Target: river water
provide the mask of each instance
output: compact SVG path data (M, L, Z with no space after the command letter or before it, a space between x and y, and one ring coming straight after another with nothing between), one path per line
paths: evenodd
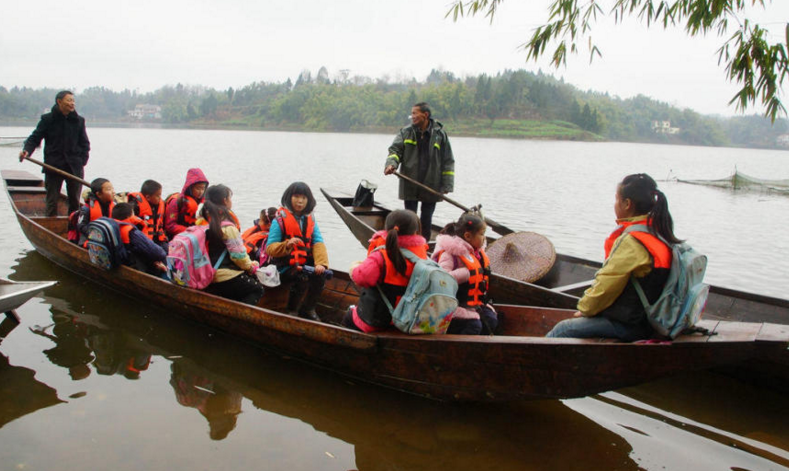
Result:
M445 405L359 383L270 352L89 283L45 260L23 237L5 197L0 199L2 247L0 251L0 274L19 280L52 279L60 282L17 310L23 323L12 330L3 323L0 352L0 470L31 469L201 470L206 469L360 470L541 469L756 470L789 469L789 408L784 395L713 373L687 375L581 399L492 405ZM468 205L481 203L488 217L515 229L544 233L562 253L601 260L603 240L614 226L613 203L616 183L628 173L645 172L656 178L725 178L734 168L758 178L789 178L789 156L786 152L612 143L581 143L452 138L457 163L455 199ZM213 183L225 183L234 190L234 209L247 227L263 207L278 205L283 189L294 180L308 181L318 200L316 217L327 243L332 266L343 270L366 253L319 193L320 186L352 192L363 177L379 184L376 201L399 208L395 178L380 174L392 135L366 135L186 130L89 128L93 148L85 179L109 177L117 190L136 190L147 177L161 181L167 193L180 190L187 167L199 166ZM675 221L675 233L709 256L707 279L711 283L779 297L789 297L789 197L765 193L744 193L661 181ZM38 171L34 165L15 161L18 149L0 147L0 168ZM460 215L454 207L440 203L434 220L443 223ZM0 136L27 135L31 128L0 128Z

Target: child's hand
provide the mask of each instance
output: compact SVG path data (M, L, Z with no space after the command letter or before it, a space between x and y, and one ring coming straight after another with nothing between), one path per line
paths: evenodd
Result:
M573 315L574 318L583 317L583 313L579 312L581 311L576 311Z
M156 269L160 271L165 272L167 271L167 267L160 261L155 261L153 265Z
M325 266L321 265L316 265L315 268L315 272L317 275L321 275L325 272L326 268Z

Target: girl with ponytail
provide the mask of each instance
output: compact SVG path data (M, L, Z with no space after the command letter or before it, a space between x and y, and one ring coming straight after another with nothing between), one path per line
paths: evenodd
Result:
M668 245L682 242L673 234L673 220L669 211L666 196L658 189L655 181L648 174L634 174L626 177L617 186L614 208L618 226L605 241L605 261L603 266L596 274L591 286L579 301L574 318L559 322L547 336L583 338L604 337L632 341L653 337L654 332L647 319L646 313L631 278L637 278L650 303L656 302L667 280L671 265L672 253ZM629 226L644 225L649 232L628 231Z
M453 314L447 333L468 335L493 334L498 323L496 310L486 301L490 272L490 262L485 252L487 226L483 219L475 213L464 213L458 221L447 225L436 239L436 247L432 258L458 282L458 307Z
M427 241L420 235L421 229L420 221L415 213L407 210L395 210L388 215L385 222L385 244L380 243L383 234L378 234L367 258L351 268L351 278L362 290L358 305L351 306L343 322L343 326L365 332L381 331L390 328L392 320L391 314L381 296L381 290L393 307L397 305L409 281L413 266L401 253L401 249L409 250L419 258L427 259Z
M202 220L197 220L198 224L207 222L209 227L206 234L210 262L215 265L220 260L212 282L204 291L220 296L255 306L263 294L263 287L254 276L259 264L250 260L240 234L240 228L238 220L232 210L232 192L229 187L220 184L209 186L205 193L205 199L200 215Z

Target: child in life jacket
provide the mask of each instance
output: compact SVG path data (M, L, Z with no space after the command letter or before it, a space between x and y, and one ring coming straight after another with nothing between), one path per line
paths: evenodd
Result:
M270 228L267 242L266 251L279 269L282 283L291 282L287 308L289 314L311 320L320 321L315 309L325 283L323 275L329 264L327 251L319 228L312 213L317 203L308 185L303 182L294 182L283 193L281 201L282 206ZM306 274L302 269L303 265L314 266L314 273Z
M182 232L189 226L195 225L197 216L198 205L203 202L205 192L209 182L200 168L193 168L188 170L185 183L180 194L170 197L165 203L165 214L164 227L168 238L171 239L176 235Z
M374 332L390 329L392 322L392 316L386 304L381 297L381 290L385 294L390 304L395 307L406 290L414 265L402 255L400 248L409 250L422 259L427 259L427 242L421 234L420 220L414 212L406 210L394 210L387 217L385 223L386 233L386 243L371 252L364 261L353 266L350 273L352 279L362 290L357 306L351 306L341 325L364 332Z
M112 210L112 218L119 222L121 239L125 245L129 257L124 264L153 275L162 275L167 269L164 264L167 254L160 246L156 244L137 228L136 224L140 222L140 218L134 215L134 206L129 203L117 203Z
M111 213L115 204L114 199L114 189L112 183L108 180L104 178L96 178L91 182L90 189L91 190L86 199L86 204L80 208L76 226L79 234L79 245L84 247L87 241L87 227L90 222L101 217L111 217Z
M593 283L579 300L574 318L561 321L546 336L551 337L593 338L601 337L632 341L650 338L654 333L631 278L637 278L651 304L655 302L662 291L668 277L672 260L672 250L654 235L659 235L670 244L681 242L673 233L673 220L670 214L666 197L657 187L656 183L648 174L634 174L626 177L618 185L615 197L614 210L618 226L605 241L605 261L602 267L596 274ZM623 234L625 229L632 225L644 225L649 228L650 233L634 232Z
M482 218L472 213L464 213L457 222L448 224L436 239L436 246L432 258L458 282L458 307L454 313L447 333L468 335L493 334L498 323L496 311L486 300L491 270L489 260L485 252L487 226Z
M252 305L256 305L264 293L264 289L255 276L259 264L250 260L241 238L239 221L232 211L232 192L229 187L220 184L208 187L200 216L204 220L208 222L206 237L209 255L212 265L221 259L211 284L205 288L206 292Z
M266 243L268 238L269 231L272 223L276 217L277 209L273 207L268 207L270 208L261 210L259 219L255 220L252 227L243 232L242 236L247 252L251 259L259 261L260 265L265 265L268 260L268 256L265 250Z
M134 208L134 214L143 221L143 226L141 229L148 238L158 245L167 253L168 247L168 240L164 230L164 221L165 207L162 197L162 185L154 180L146 180L142 185L139 192L132 192L127 195L128 202L133 204Z

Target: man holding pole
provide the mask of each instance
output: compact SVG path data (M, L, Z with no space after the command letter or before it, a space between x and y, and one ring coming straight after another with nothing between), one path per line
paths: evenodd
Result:
M454 180L454 159L448 137L441 123L432 119L430 109L427 103L421 102L413 105L411 112L412 124L401 129L390 147L384 170L385 175L393 174L402 165L401 175L414 180L433 190L424 189L410 182L405 178L400 178L399 198L403 200L405 209L417 212L417 204L421 201L421 216L422 234L426 240L430 239L433 212L437 203L443 199L441 195L453 192Z
M24 143L23 149L19 155L20 162L31 155L44 139L45 140L44 157L45 163L81 179L84 175L83 169L89 159L90 144L86 132L85 119L75 112L75 100L72 92L65 90L56 94L56 103L49 113L43 114L36 128ZM68 179L62 175L48 170L42 170L45 174L46 202L46 216L57 216L57 205L62 185L65 178L68 197L69 214L79 208L82 183L76 179Z

